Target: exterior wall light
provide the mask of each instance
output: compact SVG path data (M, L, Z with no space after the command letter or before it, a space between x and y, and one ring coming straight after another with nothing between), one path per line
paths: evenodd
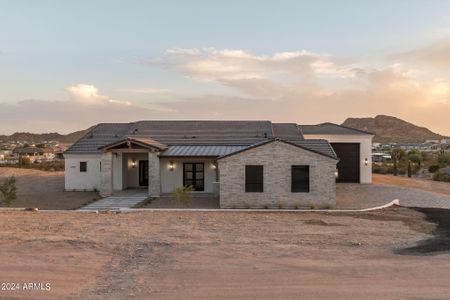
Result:
M217 166L216 163L211 163L211 169L215 170L216 168L217 170Z
M368 166L369 163L368 158L365 158L364 162L365 166Z
M334 171L335 178L338 178L339 174L338 169L335 169L335 173Z
M136 166L136 161L133 159L131 164L132 168L135 168Z
M172 171L174 170L175 166L173 161L170 161L169 164L169 170Z

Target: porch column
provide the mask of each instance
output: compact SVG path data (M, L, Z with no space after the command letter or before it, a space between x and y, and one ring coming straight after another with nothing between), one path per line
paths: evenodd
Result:
M104 152L101 156L101 172L100 191L100 195L103 197L111 196L113 192L113 169L112 152Z
M160 173L160 163L159 159L158 152L149 151L148 156L148 160L149 164L148 168L149 186L148 190L149 194L149 196L154 197L160 197L161 190Z

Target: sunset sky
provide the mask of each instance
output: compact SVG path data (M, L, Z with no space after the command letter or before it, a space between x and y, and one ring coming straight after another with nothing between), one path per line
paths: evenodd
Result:
M328 121L340 123L347 117L370 117L379 114L392 115L450 136L450 1L223 1L40 1L0 0L0 134L9 134L18 131L66 133L86 128L100 122L126 122L144 119L256 119L313 124Z

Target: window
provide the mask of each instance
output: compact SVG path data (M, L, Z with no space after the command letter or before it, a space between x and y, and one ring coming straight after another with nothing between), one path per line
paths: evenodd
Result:
M291 192L309 192L309 166L292 166L291 169Z
M263 166L261 165L246 165L245 168L245 192L263 192Z
M80 162L80 172L87 172L87 162Z
M184 163L183 166L183 185L186 186L193 186L194 190L197 191L204 191L204 163Z

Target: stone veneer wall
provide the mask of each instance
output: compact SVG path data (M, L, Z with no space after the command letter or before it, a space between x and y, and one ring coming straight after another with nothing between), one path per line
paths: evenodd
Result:
M270 143L218 160L220 175L220 208L277 208L281 206L287 208L316 206L317 207L334 207L336 203L336 187L334 173L336 168L337 160L332 159L295 146L278 141ZM245 193L245 165L264 165L264 193ZM291 169L292 165L310 165L310 193L291 193Z
M149 181L149 188L148 190L149 196L154 197L160 197L161 191L161 187L160 166L160 160L157 152L151 151L148 154L148 159L149 165L148 169L149 175L148 173Z
M110 152L104 152L101 156L101 168L100 177L101 175L100 182L100 194L102 197L106 197L112 195L113 191L113 166L112 153Z

